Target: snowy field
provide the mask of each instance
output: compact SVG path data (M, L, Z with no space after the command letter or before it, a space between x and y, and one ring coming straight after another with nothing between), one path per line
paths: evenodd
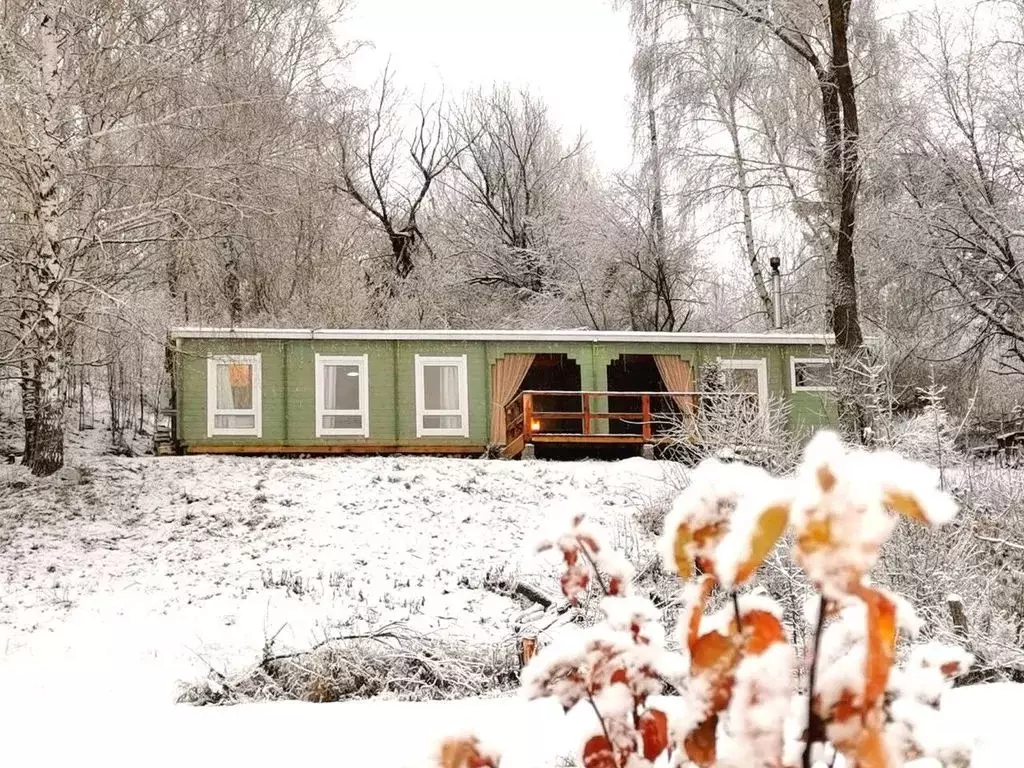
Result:
M333 630L363 630L398 621L418 631L484 643L512 642L512 621L522 606L482 586L491 570L519 571L542 583L548 575L525 549L533 533L553 514L568 508L585 510L603 524L620 547L643 547L632 518L638 503L662 490L671 465L634 459L611 463L508 462L399 457L304 460L218 457L119 458L99 455L86 441L70 450L72 471L44 482L24 478L15 468L0 466L0 651L0 719L4 736L4 765L244 765L248 768L310 762L412 768L429 765L438 738L469 728L505 751L507 768L552 768L579 746L556 705L508 698L418 703L379 701L314 704L283 702L220 708L174 705L178 683L204 677L210 668L229 673L257 661L267 637L276 636L280 649L305 649ZM986 686L949 697L982 746L976 768L1020 765L996 736L1024 723L1024 694L1015 686Z
M547 517L569 508L587 510L626 546L639 546L631 518L637 502L660 489L666 465L637 459L611 463L506 462L406 457L300 460L221 457L121 458L97 455L87 443L72 447L69 472L53 480L35 481L12 467L0 467L0 482L16 480L1 490L0 717L10 748L24 747L32 765L63 765L62 754L94 743L110 766L137 759L134 747L173 732L191 733L190 762L202 742L202 765L238 759L241 739L277 727L335 735L350 726L354 735L396 720L417 724L403 744L409 753L385 757L379 765L420 765L434 740L464 719L486 731L506 718L550 720L548 707L504 700L418 704L381 702L316 705L281 703L219 709L172 705L179 682L203 678L210 668L229 673L257 662L268 636L280 650L304 650L333 631L363 631L397 621L414 630L483 643L512 642L512 622L523 606L482 586L489 571L519 572L545 584L544 564L531 557L525 546ZM315 739L291 735L281 754L296 758L306 746L316 753ZM61 739L18 739L47 723L61 723ZM256 764L279 764L273 750L256 743Z

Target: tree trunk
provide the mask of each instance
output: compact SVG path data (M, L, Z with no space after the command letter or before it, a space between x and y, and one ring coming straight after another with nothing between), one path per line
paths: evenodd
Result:
M847 36L850 0L829 0L829 16L832 44L832 71L836 94L842 113L842 133L837 155L832 155L833 162L838 161L838 194L836 198L838 223L835 257L831 270L831 281L833 285L832 326L838 348L853 356L863 343L858 313L854 251L854 235L856 216L856 201L859 188L859 123L854 82L848 53Z
M773 315L773 299L768 289L758 256L753 224L753 218L751 200L751 192L747 179L747 170L740 140L734 95L730 94L725 112L727 117L727 126L731 139L738 191L741 202L744 238L744 244L754 286L765 313L766 328L774 328Z
M24 429L24 448L22 463L26 465L31 465L35 431L38 396L38 382L35 361L28 357L27 352L20 364L21 397Z
M244 307L241 292L241 286L240 265L237 250L233 241L229 236L225 243L227 257L225 261L224 290L228 305L229 323L231 327L236 327L241 323Z
M58 244L47 240L42 243L39 254L42 269L36 270L35 291L40 309L36 324L36 339L38 352L37 381L37 409L33 433L30 468L34 475L43 476L51 474L61 468L64 462L64 404L62 394L62 383L64 374L62 354L59 341L62 310L62 293L59 272Z
M655 85L654 66L652 65L647 77L646 104L652 185L651 230L652 234L651 249L655 277L654 294L653 326L650 330L661 331L677 331L672 285L668 274L666 232L664 211L663 172L655 99ZM655 24L651 46L657 45L658 28Z
M37 172L34 187L34 207L35 241L30 255L34 268L29 270L29 279L35 304L37 405L29 466L35 476L49 475L61 468L64 462L64 422L62 387L64 372L60 341L62 313L62 281L60 215L60 174L57 162L62 127L58 112L61 96L59 35L56 29L57 11L51 3L41 8L39 27L39 71L48 109L45 114L37 154Z

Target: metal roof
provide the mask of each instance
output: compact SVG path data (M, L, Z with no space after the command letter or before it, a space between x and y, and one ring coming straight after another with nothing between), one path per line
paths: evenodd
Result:
M252 328L177 327L169 330L168 334L171 339L298 339L321 340L412 340L457 342L466 341L523 342L561 342L690 343L758 344L827 345L835 343L832 334L652 332L575 330L381 330L359 329L286 329Z

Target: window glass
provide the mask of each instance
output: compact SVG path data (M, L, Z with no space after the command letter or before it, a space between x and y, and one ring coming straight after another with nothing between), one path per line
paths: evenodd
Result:
M424 415L422 418L422 427L425 429L450 429L454 430L462 428L462 419L461 415L444 416L430 415Z
M460 410L459 367L455 365L425 365L423 369L423 378L424 394L423 401L425 410L447 410L456 411ZM443 427L434 427L424 422L424 428L458 428L462 424L447 425Z
M831 388L833 384L833 373L831 363L827 362L795 361L794 366L794 388Z
M354 415L324 415L322 418L322 427L329 430L344 429L351 429L356 430L362 428L362 419L361 415L356 414Z
M735 368L722 370L723 378L728 389L732 391L744 393L749 393L757 395L759 393L758 370L751 368Z
M216 404L217 410L246 410L252 408L253 398L253 376L252 365L247 363L218 363L217 368L217 379Z
M354 364L348 365L326 364L323 368L323 406L325 410L345 410L356 411L360 409L360 378L359 366Z
M240 429L251 429L255 428L255 416L251 414L218 414L214 416L214 426L218 429L229 429L233 430Z

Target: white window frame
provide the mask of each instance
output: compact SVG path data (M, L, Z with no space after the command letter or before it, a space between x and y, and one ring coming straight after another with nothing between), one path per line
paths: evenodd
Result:
M753 370L757 373L759 409L762 413L766 412L768 401L768 389L767 362L765 358L748 359L719 358L718 365L720 369L729 370Z
M367 355L356 356L324 355L315 353L315 416L316 422L315 437L350 436L369 437L369 414L368 359ZM355 366L359 373L359 409L326 409L323 404L324 380L324 368L329 365ZM359 416L361 420L360 428L327 428L323 426L324 416Z
M796 367L799 363L822 364L832 365L832 360L828 358L811 357L790 357L790 380L792 392L812 392L835 391L835 386L798 386L796 376Z
M448 436L469 437L468 376L466 355L456 356L431 356L415 355L415 385L416 431L417 437L434 436ZM424 368L435 365L454 366L458 367L459 383L459 410L429 410L424 408ZM424 416L457 416L461 416L461 428L424 428L423 423Z
M241 436L262 437L262 390L261 353L243 355L215 355L208 358L207 375L207 437L226 436ZM249 364L252 368L252 409L217 409L217 366L223 364ZM215 418L219 416L232 415L238 416L253 415L255 425L251 428L219 428L215 426Z

